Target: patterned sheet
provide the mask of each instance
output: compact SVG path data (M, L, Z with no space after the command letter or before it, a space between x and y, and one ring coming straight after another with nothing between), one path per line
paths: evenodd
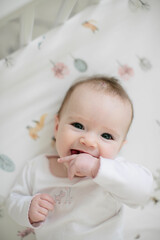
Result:
M24 48L0 61L0 130L1 136L0 149L0 240L6 240L35 239L34 233L31 229L27 229L17 225L8 217L5 207L5 201L12 185L26 162L38 154L53 152L53 117L56 112L65 92L75 79L98 73L111 75L119 78L121 82L127 90L133 101L135 109L135 118L128 137L128 143L123 150L123 154L127 159L144 165L152 171L155 181L154 191L147 205L136 209L125 208L126 215L125 220L125 240L139 239L144 240L160 240L160 146L160 109L159 105L160 93L160 1L156 0L149 1L145 0L102 0L100 4L89 7L68 21L64 25L57 28L40 37Z

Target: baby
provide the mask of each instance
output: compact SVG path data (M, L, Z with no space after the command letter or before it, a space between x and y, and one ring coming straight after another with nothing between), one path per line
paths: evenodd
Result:
M145 167L127 161L118 155L122 147L126 142L127 134L133 119L133 106L129 97L123 88L116 79L103 76L93 76L75 84L69 89L55 118L54 128L55 144L58 155L50 156L42 155L28 162L17 182L13 188L8 200L8 206L9 214L21 225L34 228L37 240L61 240L65 239L74 240L123 240L123 233L122 229L123 225L122 216L124 204L133 207L145 204L149 198L152 190L152 185L153 181L151 173Z

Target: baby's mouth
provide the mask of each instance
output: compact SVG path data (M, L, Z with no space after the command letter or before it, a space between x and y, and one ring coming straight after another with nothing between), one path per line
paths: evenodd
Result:
M77 154L86 153L84 152L79 150L73 149L71 149L71 155L76 154Z
M92 157L99 158L97 156L92 154L88 152L83 151L75 149L71 149L70 153L71 151L71 155L77 154L75 155L79 154L83 154L82 153L91 155Z

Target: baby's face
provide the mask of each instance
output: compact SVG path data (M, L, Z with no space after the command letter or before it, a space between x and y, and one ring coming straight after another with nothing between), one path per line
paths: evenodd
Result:
M68 156L72 154L87 153L97 158L101 156L107 158L114 159L120 150L125 141L127 130L131 120L131 105L126 101L122 101L118 96L107 95L102 92L92 89L86 85L81 85L74 90L68 101L65 105L60 115L60 117L56 116L55 119L55 129L56 145L57 151L60 157Z

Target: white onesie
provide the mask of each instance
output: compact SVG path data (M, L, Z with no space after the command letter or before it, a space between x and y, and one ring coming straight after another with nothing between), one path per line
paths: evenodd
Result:
M98 174L94 179L86 177L82 178L75 177L72 181L67 178L60 178L52 175L49 168L49 161L45 155L41 155L30 161L28 163L25 167L12 190L7 202L9 213L15 221L21 225L34 228L37 240L106 240L123 240L123 222L122 220L123 204L126 204L132 207L145 204L151 194L153 181L151 173L145 168L134 163L128 162L119 156L114 160L100 158L100 168ZM46 193L51 195L55 201L55 207L53 212L50 212L45 222L32 226L28 219L28 212L32 197L39 193Z

